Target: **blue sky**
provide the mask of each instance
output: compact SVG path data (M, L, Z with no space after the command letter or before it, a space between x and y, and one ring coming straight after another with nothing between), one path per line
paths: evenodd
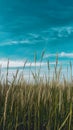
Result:
M59 59L60 61L64 61L63 62L72 60L73 56L73 1L71 0L65 0L67 1L61 0L11 0L0 0L0 58L2 61L9 58L9 59L14 61L19 60L26 60L26 59L31 62L33 62L34 58L34 53L37 52L37 62L39 62L40 57L43 50L45 50L44 62L46 62L46 60L50 59L51 62L53 62L55 58L55 54L58 53L60 58Z

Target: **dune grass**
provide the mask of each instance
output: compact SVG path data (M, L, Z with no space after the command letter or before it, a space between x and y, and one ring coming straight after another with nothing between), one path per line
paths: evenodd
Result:
M73 84L72 79L69 83L64 77L63 81L60 81L60 74L62 67L58 68L60 69L58 71L57 68L58 60L56 60L54 75L52 80L49 80L49 75L48 78L45 83L42 78L42 80L40 80L39 72L37 75L35 69L35 73L32 73L34 79L34 83L27 83L23 77L23 73L17 81L18 69L16 73L16 74L10 84L8 81L8 70L9 62L8 60L7 71L6 80L2 83L0 80L0 130L73 130ZM49 61L48 64L48 71L50 71L49 66ZM70 62L70 66L72 70L72 66ZM36 60L35 62L35 67L36 65ZM71 72L71 77L72 77L72 73Z

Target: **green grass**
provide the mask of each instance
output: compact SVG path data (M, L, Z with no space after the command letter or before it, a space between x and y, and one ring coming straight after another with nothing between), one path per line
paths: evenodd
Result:
M47 79L45 83L43 80L40 80L40 76L35 73L35 75L33 72L34 83L26 83L22 75L19 80L15 80L17 79L18 71L17 71L15 76L11 83L8 83L8 64L7 67L7 72L6 81L2 83L0 80L0 130L73 130L73 84L72 79L69 83L64 77L64 80L60 81L60 77L61 67L57 72L57 60L56 62L54 76L52 80ZM48 63L48 70L49 68L49 61ZM71 62L70 65L71 67Z

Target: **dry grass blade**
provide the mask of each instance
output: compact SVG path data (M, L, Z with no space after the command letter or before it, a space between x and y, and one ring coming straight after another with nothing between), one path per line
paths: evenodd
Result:
M8 76L9 64L9 58L7 64L7 69L6 80L6 86L8 83Z
M4 107L4 111L3 118L4 116L3 121L3 130L5 130L5 126L6 116L7 104L9 93L9 92L11 88L9 86L9 89L7 91L5 101Z
M12 81L8 82L8 76L9 62L8 60L7 69L7 75L5 79L5 81L1 78L2 80L0 84L0 130L44 130L73 130L73 112L72 114L73 108L73 85L71 81L67 80L67 79L64 74L62 81L61 79L62 77L61 69L62 71L62 66L58 66L58 57L57 57L55 66L54 71L50 69L49 60L47 63L47 70L48 77L47 78L45 72L43 77L40 77L40 71L43 70L42 68L41 70L41 62L38 69L38 71L33 71L31 67L30 70L33 77L33 81L28 83L29 82L26 82L24 78L23 79L24 74L23 72L25 67L26 61L24 64L24 68L23 66L22 70L20 74L18 69L14 76ZM50 77L51 76L51 72L53 72L53 78ZM43 59L44 52L43 52L41 57L43 57L40 59ZM70 66L72 72L72 70L72 66L70 62ZM35 58L35 65L36 63L36 56ZM72 73L71 71L71 79L72 77ZM49 78L50 80L47 79L49 76ZM40 60L41 61L42 63L42 60ZM7 81L6 79L7 77Z
M63 123L61 125L59 129L59 130L63 130L62 129L71 115L72 115L72 111L70 111Z

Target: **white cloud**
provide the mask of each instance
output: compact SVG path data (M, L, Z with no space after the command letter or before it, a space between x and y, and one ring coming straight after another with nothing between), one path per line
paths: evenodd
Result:
M59 55L57 56L62 57L73 58L73 53L70 53L62 52L57 54ZM52 57L56 57L56 54L54 53L50 54L52 53L48 54L47 54L43 57L45 58Z
M9 60L9 67L23 67L25 62L26 61L18 60L14 61L16 60ZM0 65L2 68L7 67L7 65L8 61L6 59L2 59L1 61L0 59ZM35 67L35 62L26 62L25 66L27 67L31 67L29 66L34 67ZM41 66L47 66L47 62L41 62L43 63L37 62L36 63L36 67L39 67L41 63ZM54 65L56 63L54 62L50 62L50 65Z
M66 38L72 34L73 34L73 26L64 26L60 27L53 27L46 30L41 33L46 36L44 37L47 38L45 37L52 38L49 40L52 40L54 38L64 38L62 37Z
M0 47L1 46L13 45L22 44L31 44L32 43L30 39L26 39L22 40L8 40L10 41L0 43Z
M47 30L41 31L37 33L29 33L24 37L20 40L16 40L10 39L12 40L7 40L4 42L0 43L0 46L12 45L23 44L35 44L37 42L42 42L40 41L48 42L54 40L56 40L58 38L62 39L60 38L66 38L70 36L71 35L73 35L73 26L63 26L61 27L56 27L48 28Z
M61 57L68 57L73 58L73 53L67 53L63 52L58 55Z
M19 41L19 43L23 44L26 43L28 44L32 42L31 41L27 39Z
M38 38L39 36L39 34L31 33L28 34L28 35L34 38Z
M24 64L24 62L20 61L11 61L10 59L9 63L9 67L20 67L21 65L21 68ZM0 60L0 65L3 67L7 67L7 65L8 61L6 60Z

